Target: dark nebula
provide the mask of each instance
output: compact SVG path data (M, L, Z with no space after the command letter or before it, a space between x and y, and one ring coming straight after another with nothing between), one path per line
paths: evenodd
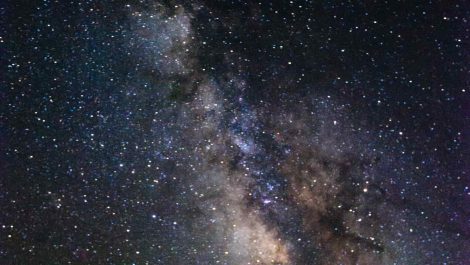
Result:
M469 150L469 5L464 1L143 1L6 1L1 1L0 55L2 60L0 126L0 264L176 264L229 264L327 265L332 264L470 264L470 177L468 172Z

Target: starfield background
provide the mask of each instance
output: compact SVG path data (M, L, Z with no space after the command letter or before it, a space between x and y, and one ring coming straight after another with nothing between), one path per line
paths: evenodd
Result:
M296 264L470 264L469 90L469 5L467 1L54 1L9 1L0 3L1 106L0 115L0 264L173 264L177 265L200 264Z

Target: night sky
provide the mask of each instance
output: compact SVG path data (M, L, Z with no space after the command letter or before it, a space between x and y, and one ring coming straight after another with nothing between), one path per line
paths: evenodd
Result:
M470 111L469 34L470 5L465 1L170 1L91 1L21 1L9 0L0 2L0 265L107 264L233 265L426 264L470 265Z

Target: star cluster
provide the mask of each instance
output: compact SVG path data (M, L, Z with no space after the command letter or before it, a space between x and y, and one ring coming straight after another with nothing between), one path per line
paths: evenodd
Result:
M468 31L469 6L465 2L367 1L106 1L6 1L0 5L1 17L0 46L2 57L0 151L0 264L265 264L467 264L470 259L470 193L469 162Z

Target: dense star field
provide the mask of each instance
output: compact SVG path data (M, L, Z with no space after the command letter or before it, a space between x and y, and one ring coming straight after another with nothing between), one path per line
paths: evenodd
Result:
M470 264L470 168L469 28L470 6L467 1L177 1L170 0L112 1L11 1L0 2L1 107L0 112L0 260L1 265L106 264L234 265L425 264Z

